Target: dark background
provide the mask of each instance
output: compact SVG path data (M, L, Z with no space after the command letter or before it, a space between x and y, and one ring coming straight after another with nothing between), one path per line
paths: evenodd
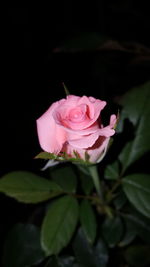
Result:
M48 6L7 7L2 10L2 20L3 18L1 37L2 48L1 53L2 58L1 103L1 165L0 172L1 176L10 171L17 170L26 170L38 173L41 166L34 158L37 153L41 151L37 138L35 121L49 106L53 102L65 96L62 83L65 82L71 93L78 95L92 95L99 98L104 99L111 103L116 96L121 95L133 86L137 86L145 82L150 79L150 27L149 10L147 1L140 2L128 0L121 1L95 1L88 3L79 1L56 1ZM21 222L25 221L28 213L32 210L32 206L18 203L11 199L1 195L0 201L1 215L1 235L3 240L9 228L17 221Z

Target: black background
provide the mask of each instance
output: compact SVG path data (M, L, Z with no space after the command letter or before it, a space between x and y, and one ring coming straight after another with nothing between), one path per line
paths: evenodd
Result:
M149 10L145 0L141 2L124 0L122 1L93 1L89 3L79 1L56 1L44 7L39 5L22 7L6 7L2 9L2 25L1 38L2 48L1 53L2 63L1 96L0 101L1 105L1 165L0 172L1 176L9 171L18 170L25 170L39 172L40 164L33 158L41 150L38 143L35 120L49 107L51 103L65 96L61 82L65 82L71 93L77 95L91 95L99 98L106 99L109 103L115 97L124 93L130 88L141 84L150 79L150 27ZM109 49L91 49L93 50L82 49L78 51L74 50L70 52L66 48L65 52L59 52L61 47L74 36L83 36L88 33L97 33L100 35L105 36L107 40L114 40L123 47L128 49L121 49L117 47L109 46ZM28 205L20 204L13 200L5 197L1 195L0 203L1 213L1 234L3 239L9 228L17 221L25 221L28 213L32 210L32 206Z

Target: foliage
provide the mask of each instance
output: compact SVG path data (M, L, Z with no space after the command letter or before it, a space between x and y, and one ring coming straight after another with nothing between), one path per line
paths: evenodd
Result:
M122 96L118 104L121 106L121 112L119 122L117 126L117 134L113 143L110 149L110 154L116 155L109 160L99 164L103 167L104 172L98 169L97 165L83 164L78 157L71 161L77 164L71 164L64 154L63 159L67 162L50 168L50 179L43 178L29 172L23 171L12 172L5 175L0 179L0 192L21 202L35 204L37 210L41 202L44 216L41 224L33 214L34 223L16 224L8 234L4 245L3 262L4 267L48 266L65 267L99 267L112 266L111 263L115 261L115 266L149 266L150 260L150 177L147 171L147 164L146 159L144 168L142 162L150 150L150 136L149 132L150 126L150 106L149 102L150 96L150 83L147 83L142 86L133 89ZM50 154L44 152L36 157L39 158L62 161L62 157L57 158ZM119 138L123 138L124 145L118 154L112 152L116 149L116 143ZM124 136L124 132L125 124L129 122L132 126L132 133L128 136ZM94 176L93 182L90 175ZM94 172L89 168L93 167ZM99 173L101 178L97 178Z

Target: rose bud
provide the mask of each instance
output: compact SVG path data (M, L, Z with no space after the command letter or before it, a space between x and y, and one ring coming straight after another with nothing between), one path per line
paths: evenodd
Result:
M86 161L88 154L88 159L90 163L95 163L100 162L105 154L111 137L116 133L114 129L117 119L115 114L111 115L109 125L104 127L101 121L101 112L106 105L106 102L93 97L89 97L85 96L81 97L73 95L70 95L65 98L52 104L49 108L37 121L37 129L39 141L41 148L45 151L53 154L59 156L64 154L69 158L73 158L77 157L81 159Z

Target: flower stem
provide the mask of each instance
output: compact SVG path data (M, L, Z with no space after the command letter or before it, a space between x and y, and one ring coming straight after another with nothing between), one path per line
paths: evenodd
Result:
M93 180L93 182L99 197L103 200L103 195L100 181L98 173L97 166L95 165L90 166L88 167L89 169L90 174Z

